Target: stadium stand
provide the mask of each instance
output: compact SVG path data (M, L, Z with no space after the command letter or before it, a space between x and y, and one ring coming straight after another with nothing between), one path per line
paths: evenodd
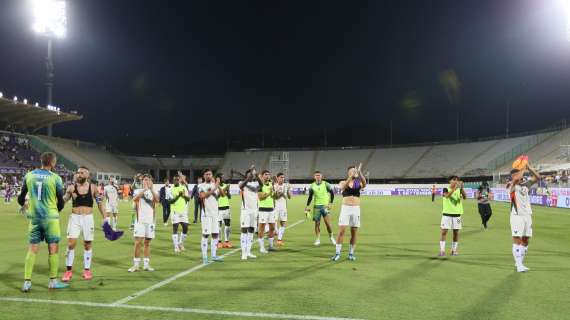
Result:
M238 172L242 173L253 164L259 169L270 169L271 159L284 152L288 153L288 169L290 181L310 180L315 170L320 170L328 180L344 179L347 166L363 163L363 170L372 179L394 182L435 179L441 180L453 174L473 178L503 176L507 173L514 158L521 154L527 154L533 163L546 171L550 170L555 175L567 176L565 172L559 173L554 172L570 169L570 146L570 136L570 130L564 125L540 132L506 139L500 138L458 143L436 143L420 145L368 148L351 147L345 148L275 150L253 149L239 152L233 151L221 155L181 156L131 156L115 154L96 144L74 140L37 135L16 134L8 131L0 132L0 171L11 174L20 174L37 165L40 152L49 151L57 153L61 174L67 174L81 165L89 167L91 171L104 176L119 175L124 178L130 178L138 171L153 172L157 177L161 172L175 170L199 170L207 167L225 173L228 178L236 180L240 178ZM0 127L27 132L33 132L50 124L81 119L79 115L50 110L11 100L0 98Z
M35 137L39 143L43 144L55 152L60 156L72 162L77 166L83 165L89 167L91 172L102 172L117 173L124 177L132 177L136 172L134 169L119 157L105 150L105 148L91 143L39 135Z
M259 169L264 169L268 168L269 162L269 158L272 152L264 151L246 151L244 152L230 152L226 153L225 157L221 171L227 174L229 174L234 171L237 171L242 173L246 170L253 164Z
M121 156L120 158L134 168L140 171L160 169L175 170L180 170L192 168L193 169L218 168L222 166L223 156L215 157L217 156L197 157L190 156L188 157L167 157L127 156Z
M40 154L33 146L31 142L31 138L27 135L9 132L0 131L0 173L4 175L10 175L14 177L19 181L22 174L38 166ZM70 170L61 162L59 162L56 171L62 176L67 178L71 176Z
M63 122L79 120L83 117L77 114L51 110L37 106L32 105L19 101L15 101L0 97L0 130L17 130L27 132L34 132L47 126Z

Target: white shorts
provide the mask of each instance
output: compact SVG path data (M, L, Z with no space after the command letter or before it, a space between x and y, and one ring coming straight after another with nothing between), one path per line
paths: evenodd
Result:
M256 216L257 210L245 209L241 208L240 219L240 227L243 228L253 228L257 226L257 220Z
M512 234L513 237L532 237L532 216L528 215L515 215L513 213L510 217L510 222Z
M352 206L342 205L341 208L338 225L341 226L360 227L360 206Z
M462 217L460 216L458 217L442 216L441 223L441 229L445 229L447 230L451 229L456 230L461 230L462 228Z
M201 219L202 235L204 235L219 234L220 228L218 218L217 216L210 216L202 215Z
M179 213L173 212L172 215L172 224L184 223L188 224L189 222L188 214L187 212L183 212Z
M155 224L153 223L147 223L137 222L134 227L134 237L139 238L154 239L155 237Z
M81 233L83 234L83 241L93 241L94 237L94 221L93 214L84 214L86 215L78 214L71 214L69 218L67 232L67 239L78 239Z
M273 224L277 221L275 219L276 215L274 210L270 211L261 211L262 210L258 211L258 213L259 216L258 221L261 224L265 224L270 223L268 224Z
M105 205L105 209L107 213L112 213L117 214L119 213L118 208L118 204L112 204L108 202L106 202Z
M230 209L223 209L225 210L221 210L217 211L219 212L220 221L224 220L228 220L231 219Z
M288 216L286 208L281 208L283 209L277 209L274 211L276 216L276 220L278 220L282 222L286 222L288 218Z

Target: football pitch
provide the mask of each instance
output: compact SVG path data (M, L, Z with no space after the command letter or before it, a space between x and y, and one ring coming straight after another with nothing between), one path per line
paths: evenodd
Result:
M174 256L171 240L171 228L158 223L156 238L153 242L151 262L156 272L126 273L132 262L132 234L127 230L132 210L127 202L121 202L120 228L126 231L125 236L115 243L105 240L101 231L97 231L93 249L93 280L81 280L82 246L76 247L75 272L70 288L52 292L47 290L47 249L44 243L35 264L32 292L25 294L20 292L26 248L26 219L19 214L17 204L0 205L0 319L238 319L506 319L570 319L570 210L534 206L534 234L525 263L531 272L519 274L514 271L507 203L492 203L494 212L488 231L482 231L475 201L467 201L459 247L459 256L437 258L441 202L439 198L433 204L430 197L362 197L362 226L354 262L346 260L348 246L346 237L340 262L330 262L334 248L323 232L321 247L314 247L313 223L305 219L303 210L306 197L294 197L289 204L289 229L284 233L285 246L277 252L261 255L256 244L253 250L259 259L241 261L239 248L239 198L232 198L232 238L235 249L218 249L225 255L224 262L201 266L199 225L191 225L185 253ZM61 214L62 236L65 232L70 209L69 204ZM60 243L60 277L64 269L65 238ZM338 198L333 211L333 223L335 234L340 203Z

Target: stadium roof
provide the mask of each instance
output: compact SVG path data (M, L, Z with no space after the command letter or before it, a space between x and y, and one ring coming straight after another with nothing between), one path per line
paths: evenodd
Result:
M39 107L24 103L20 101L16 102L5 98L0 98L0 129L5 129L15 128L29 130L33 132L41 128L51 125L63 122L79 120L83 118L81 115L50 110L42 107Z

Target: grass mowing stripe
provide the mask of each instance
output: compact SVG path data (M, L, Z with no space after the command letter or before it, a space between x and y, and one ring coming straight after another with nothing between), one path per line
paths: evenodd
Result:
M178 279L201 269L211 264L200 264L166 279L147 288L137 292L124 298L112 303L112 305L121 305L129 302L130 301L161 287L162 287ZM224 257L229 256L241 250L241 248L236 248L227 253L221 256ZM285 228L289 229L305 221L302 219Z
M0 297L0 301L31 303L39 303L65 305L73 305L93 307L113 308L133 309L151 311L160 311L184 313L190 313L216 315L243 317L254 317L259 318L282 319L305 320L360 320L353 318L342 318L321 316L303 315L268 313L246 312L230 311L214 310L190 308L160 307L136 305L124 305L100 303L75 301L52 300L42 299L15 298L9 297Z

